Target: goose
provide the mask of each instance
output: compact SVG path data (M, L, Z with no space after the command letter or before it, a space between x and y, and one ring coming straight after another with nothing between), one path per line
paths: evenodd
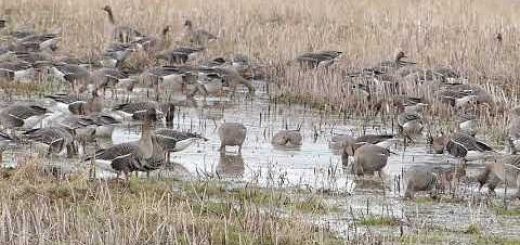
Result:
M240 75L236 69L232 66L223 66L221 67L214 68L214 69L218 75L222 78L223 82L228 86L229 86L233 93L233 95L239 85L241 85L245 86L248 90L249 95L252 96L256 93L256 89L251 82Z
M21 62L4 62L0 63L0 78L4 78L8 80L14 80L18 81L23 80L31 80L31 78L35 77L36 73L37 73L33 66L29 63L23 61Z
M311 53L305 53L301 55L299 55L296 59L302 67L303 66L311 68L316 68L320 66L328 67L328 66L332 65L335 61L335 60L341 56L343 52L339 51L319 51L321 52Z
M135 49L135 44L131 43L130 44L124 43L111 43L106 49L104 53L103 54L102 64L107 67L120 67L129 56L132 53L137 51L136 47Z
M430 105L429 104L422 102L418 102L415 100L421 100L421 98L411 98L409 96L403 104L403 112L406 113L423 113L425 108L426 108Z
M226 60L222 57L217 57L208 61L201 63L201 67L208 68L212 68L221 66L225 64L226 62Z
M463 108L467 106L485 104L483 105L493 106L494 104L493 97L486 91L480 87L475 85L463 84L445 84L436 94L440 101L448 104L457 108Z
M250 57L247 56L243 54L235 54L231 59L231 63L233 68L243 77L248 80L262 80L266 78L266 71L263 65L252 63Z
M191 20L186 20L184 24L185 30L185 39L186 39L191 43L198 46L204 46L208 44L209 42L217 39L218 38L214 35L205 30L201 29L194 29L193 24Z
M60 127L48 127L44 128L39 128L28 130L23 133L26 138L31 141L40 143L44 144L48 146L48 150L47 155L48 156L52 153L62 155L66 149L67 153L67 157L72 158L77 152L77 148L75 145L75 136L67 129Z
M208 141L208 139L196 133L186 132L179 131L167 128L155 130L155 134L157 138L159 143L163 146L164 149L172 152L176 152L181 151L192 145L195 141L200 140Z
M169 66L156 66L148 69L144 71L141 77L145 82L155 87L156 96L159 97L159 90L180 90L183 92L185 84L186 76L191 75L188 71L191 70L183 67Z
M302 145L302 136L299 129L296 130L281 130L276 133L273 137L271 143L276 146L298 146Z
M53 51L57 50L57 43L62 38L50 32L49 34L35 34L26 36L22 38L17 39L12 49L12 50L17 51L23 51L27 52L34 51Z
M208 141L208 139L196 133L178 131L173 129L163 128L164 129L159 129L155 131L155 136L158 142L165 151L167 151L167 159L170 159L171 152L176 152L184 150L198 140Z
M517 190L513 197L516 198L520 198L520 156L516 155L511 155L507 156L503 156L495 161L496 162L487 163L485 167L481 172L476 178L479 184L479 193L483 186L487 184L488 189L490 193L494 193L497 186L502 183L506 183L510 186L516 186Z
M340 153L341 155L341 151L351 142L354 142L355 139L351 136L347 134L337 134L332 137L331 138L329 144L329 148L333 150L336 153Z
M106 89L111 89L112 91L111 96L117 100L118 97L117 92L117 88L124 88L128 93L132 91L135 85L139 80L135 77L130 77L125 73L116 68L110 68L106 67L104 68L98 69L92 72L90 79L95 88L103 90L104 97L106 93Z
M95 129L95 136L101 138L111 138L116 125L120 124L121 122L107 113L99 113L88 116L98 125Z
M403 67L410 65L415 65L415 62L405 61L402 59L407 57L403 51L399 51L396 55L394 59L390 61L384 61L370 68L365 68L360 72L356 72L347 74L348 77L373 76L378 76L388 74L396 71Z
M179 47L174 49L161 52L160 53L156 55L156 59L160 61L162 60L167 62L169 65L178 64L183 64L191 60L195 59L195 58L200 52L204 51L204 48L198 47Z
M157 141L153 131L153 122L157 120L157 116L156 111L152 108L146 110L142 127L142 132L139 141L117 144L105 149L100 150L93 156L85 159L87 160L93 160L96 167L103 170L117 173L117 178L119 178L120 174L123 174L128 181L129 173L134 171L149 172L159 168L166 163L165 152Z
M401 132L405 139L411 140L412 142L414 137L421 134L424 128L422 115L416 112L404 112L398 115L398 123L399 131Z
M123 119L144 120L147 110L151 109L155 110L158 115L164 115L167 123L173 122L175 110L175 105L171 103L160 103L149 101L145 101L143 102L139 102L125 103L117 105L113 108L115 115L116 120L119 117Z
M29 129L34 127L42 121L42 119L48 116L48 111L46 108L36 105L16 103L0 110L0 125L6 128L13 129L18 128L22 128Z
M458 129L462 132L467 134L473 137L477 134L478 126L478 120L477 116L473 114L464 113L461 113L457 114Z
M387 164L388 158L391 152L386 148L382 147L372 144L368 143L364 143L354 152L354 159L353 170L356 175L361 176L368 174L373 174L378 171L379 177L383 178L383 174L382 170Z
M106 5L103 9L107 14L109 22L111 26L111 39L117 41L117 42L126 43L144 38L145 36L140 32L128 26L118 26L115 20L112 8L108 5Z
M9 62L14 60L12 59L16 59L15 52L8 48L9 47L4 47L0 46L0 62Z
M76 131L77 138L88 139L85 141L89 141L96 137L102 138L111 136L116 124L120 124L120 122L111 116L105 113L97 113L86 116L78 115L62 115L54 118L45 126L58 126L67 128Z
M75 99L74 100L74 96L62 95L64 94L50 95L45 97L52 99L58 103L58 108L61 112L70 113L77 115L88 115L101 112L103 108L103 100L98 94L97 89L94 89L91 94L93 96L88 100L86 101Z
M53 76L63 80L69 82L73 91L79 93L85 90L87 85L90 80L90 71L86 68L82 66L74 64L61 63L57 63L50 66L50 72Z
M457 132L450 135L442 135L436 138L430 139L430 143L434 154L441 154L447 152L451 155L458 158L465 158L469 151L487 152L494 151L492 147L485 143L465 133L461 132Z
M404 177L406 184L406 188L404 198L413 200L416 192L426 191L430 192L431 197L435 198L440 191L443 191L453 183L454 177L459 180L466 175L466 166L464 163L462 166L445 168L441 167L421 166L413 166L407 170Z
M343 140L342 143L343 148L341 150L342 160L343 166L348 166L348 162L349 156L354 156L357 149L366 144L371 144L379 146L384 148L389 147L389 144L394 137L393 135L387 134L376 135L372 134L368 134L355 138L355 139L349 136L343 136L339 139Z
M218 132L220 139L221 144L220 145L220 151L221 153L225 152L225 146L238 146L238 153L241 154L242 147L246 137L247 132L247 128L243 124L239 123L229 122L225 122L219 127Z

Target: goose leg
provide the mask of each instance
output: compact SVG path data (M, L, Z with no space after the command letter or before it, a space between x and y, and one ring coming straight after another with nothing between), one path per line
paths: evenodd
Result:
M171 151L168 151L167 154L167 162L168 166L171 166L172 165L171 160L170 156L171 158Z

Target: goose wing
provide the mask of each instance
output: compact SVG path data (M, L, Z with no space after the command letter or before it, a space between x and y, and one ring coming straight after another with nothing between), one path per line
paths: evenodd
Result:
M127 113L132 114L133 114L140 111L145 111L151 108L155 108L154 104L149 102L136 102L134 103L128 103L117 105L114 108L114 110L120 110Z
M97 159L108 160L112 160L118 157L130 154L134 154L139 152L139 146L137 142L126 142L128 143L123 143L115 145L112 146L105 149L100 150L96 152L95 157ZM85 160L89 160L93 157L90 157Z
M363 142L374 144L376 144L389 139L391 139L395 136L389 134L381 135L374 135L366 134L368 135L361 136L357 138L356 139L356 143Z

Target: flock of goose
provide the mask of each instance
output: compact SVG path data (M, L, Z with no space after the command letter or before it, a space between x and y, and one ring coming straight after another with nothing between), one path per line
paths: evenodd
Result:
M123 175L127 178L132 171L148 172L168 165L170 153L183 150L195 141L206 140L201 134L172 130L176 107L196 103L194 96L222 95L227 92L234 94L238 86L246 86L249 96L254 96L256 90L251 81L262 76L247 56L236 55L230 59L219 57L203 62L191 62L197 54L203 52L211 42L218 41L218 37L202 29L197 29L189 19L184 24L184 45L171 49L168 34L171 30L170 26L165 27L159 36L146 35L132 27L119 25L110 6L104 6L109 22L110 42L99 59L82 60L59 52L60 35L53 33L41 33L25 30L5 32L6 37L0 47L0 79L19 83L61 81L68 86L68 92L47 95L48 104L23 102L6 103L0 111L0 152L13 143L37 142L47 147L47 154L67 154L68 158L81 154L84 161L92 161L97 168ZM381 173L393 152L387 147L400 137L411 144L424 133L425 123L423 114L432 103L438 103L458 113L460 120L456 132L428 138L433 153L440 154L446 152L462 160L458 166L453 168L427 167L414 167L408 170L406 197L413 198L415 192L422 191L436 193L465 174L466 156L469 151L490 152L497 154L490 145L476 138L479 122L476 108L494 106L492 96L480 87L462 82L464 78L454 70L443 67L428 69L420 68L413 62L405 61L406 55L401 50L394 59L348 74L345 78L351 83L350 90L363 93L367 101L379 93L400 94L378 102L377 111L392 107L398 112L399 135L365 135L355 138L348 135L336 135L330 144L339 151L344 165L351 165L355 175ZM516 179L507 182L520 184L519 174L520 158L513 154L500 156L500 161L488 164L476 179L481 187L487 183L490 191L511 176ZM111 145L89 154L86 149L95 143L97 138L110 138L115 126L125 121L142 121L142 131L139 141ZM247 128L239 122L224 122L218 129L221 144L220 151L224 154L227 146L238 146L239 155L246 138ZM301 54L295 59L304 70L327 69L343 54L337 50ZM273 135L272 144L282 146L298 146L302 144L302 136L299 129L283 130ZM511 111L512 118L508 142L512 153L516 153L516 144L520 137L520 107ZM139 53L154 61L141 71L134 71L125 65L133 53ZM434 101L404 95L408 85L414 92L426 87L435 91ZM106 101L107 89L117 98L119 90L127 93L124 103L108 107ZM155 93L155 97L137 101L131 96L137 86ZM185 100L172 102L162 91L176 91L185 96ZM155 130L156 121L164 121L167 127ZM9 26L8 22L0 20L0 29ZM6 88L2 93L10 93Z

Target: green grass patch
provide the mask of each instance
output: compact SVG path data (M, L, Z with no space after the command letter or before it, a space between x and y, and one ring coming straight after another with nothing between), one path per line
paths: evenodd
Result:
M516 245L520 244L520 239L516 238L501 237L493 236L487 237L489 236L479 236L475 243L479 245L489 244L504 245Z
M510 208L506 209L503 207L498 206L494 206L492 209L494 210L497 215L504 216L509 216L513 217L520 216L520 208Z
M479 235L482 233L480 225L476 224L472 224L468 226L468 227L464 233L468 234Z
M446 234L439 232L434 232L433 231L426 233L412 234L408 234L403 236L399 239L400 243L404 245L421 244L446 244L450 239L450 237Z
M397 219L390 217L373 216L362 219L359 223L360 225L371 226L397 226L399 225L399 221Z

